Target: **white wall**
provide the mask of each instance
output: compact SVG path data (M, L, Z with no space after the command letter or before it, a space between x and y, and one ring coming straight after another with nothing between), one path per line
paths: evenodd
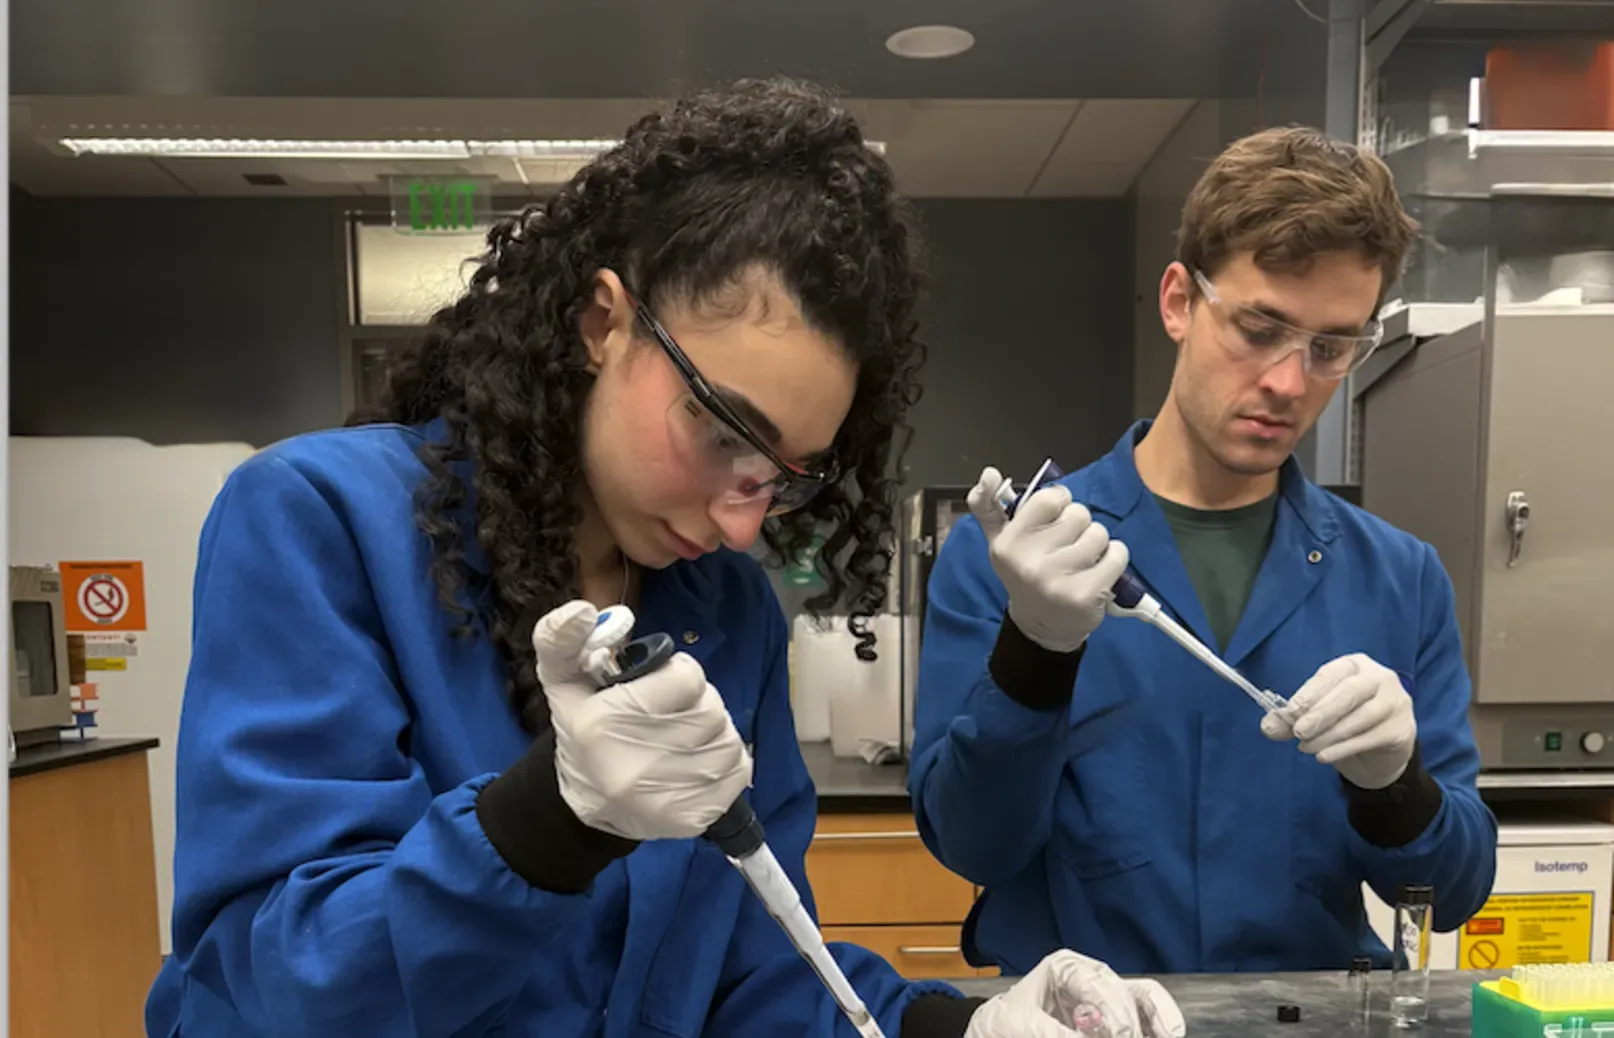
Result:
M1158 308L1158 285L1164 269L1175 257L1176 234L1184 199L1205 167L1223 147L1219 105L1217 101L1201 101L1193 108L1145 166L1133 188L1136 238L1134 253L1134 371L1133 406L1136 417L1154 417L1164 399L1171 377L1175 359L1175 345L1161 327Z
M176 748L181 706L190 658L192 591L201 526L228 474L254 451L246 444L153 445L129 438L11 437L6 443L10 467L9 557L16 563L38 565L92 559L143 562L148 629L138 634L138 652L124 672L93 672L100 700L93 735L108 738L157 737L160 745L148 757L161 945L165 955L170 951L176 795Z

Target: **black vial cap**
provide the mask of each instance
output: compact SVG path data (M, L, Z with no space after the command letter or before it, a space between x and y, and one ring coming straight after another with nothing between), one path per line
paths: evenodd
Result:
M1410 905L1428 905L1432 904L1434 892L1432 886L1424 885L1409 885L1399 888L1399 903Z
M1349 973L1356 974L1369 973L1372 969L1372 959L1366 956L1356 956L1351 961L1349 969Z
M1298 1023L1301 1019L1301 1010L1298 1005L1288 1004L1282 1004L1277 1007L1277 1021L1285 1023Z

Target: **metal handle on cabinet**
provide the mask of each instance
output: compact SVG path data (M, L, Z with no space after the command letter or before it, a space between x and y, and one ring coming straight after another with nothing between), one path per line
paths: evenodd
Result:
M957 946L950 947L934 946L899 946L898 951L900 955L927 956L956 955L961 954L961 948Z
M1509 554L1506 565L1510 568L1517 566L1522 550L1522 542L1530 517L1530 506L1523 491L1514 491L1509 494L1506 500L1506 515L1510 540Z
M856 832L816 833L812 839L816 841L886 840L895 840L918 839L919 835L915 829L911 831L880 831Z

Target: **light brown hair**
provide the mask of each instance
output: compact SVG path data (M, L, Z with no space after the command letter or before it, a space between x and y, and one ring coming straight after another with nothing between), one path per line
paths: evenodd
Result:
M1231 257L1248 251L1261 270L1304 275L1317 255L1354 250L1383 271L1381 299L1400 275L1418 234L1418 224L1403 210L1389 168L1375 155L1311 128L1294 126L1264 130L1235 141L1203 172L1184 205L1177 243L1177 260L1211 278Z

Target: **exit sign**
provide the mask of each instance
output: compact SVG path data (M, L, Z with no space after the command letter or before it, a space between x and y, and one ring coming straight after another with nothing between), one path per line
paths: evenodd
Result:
M416 177L412 178L391 178L392 226L402 234L471 234L490 223L492 210L491 184L488 180L470 177Z

